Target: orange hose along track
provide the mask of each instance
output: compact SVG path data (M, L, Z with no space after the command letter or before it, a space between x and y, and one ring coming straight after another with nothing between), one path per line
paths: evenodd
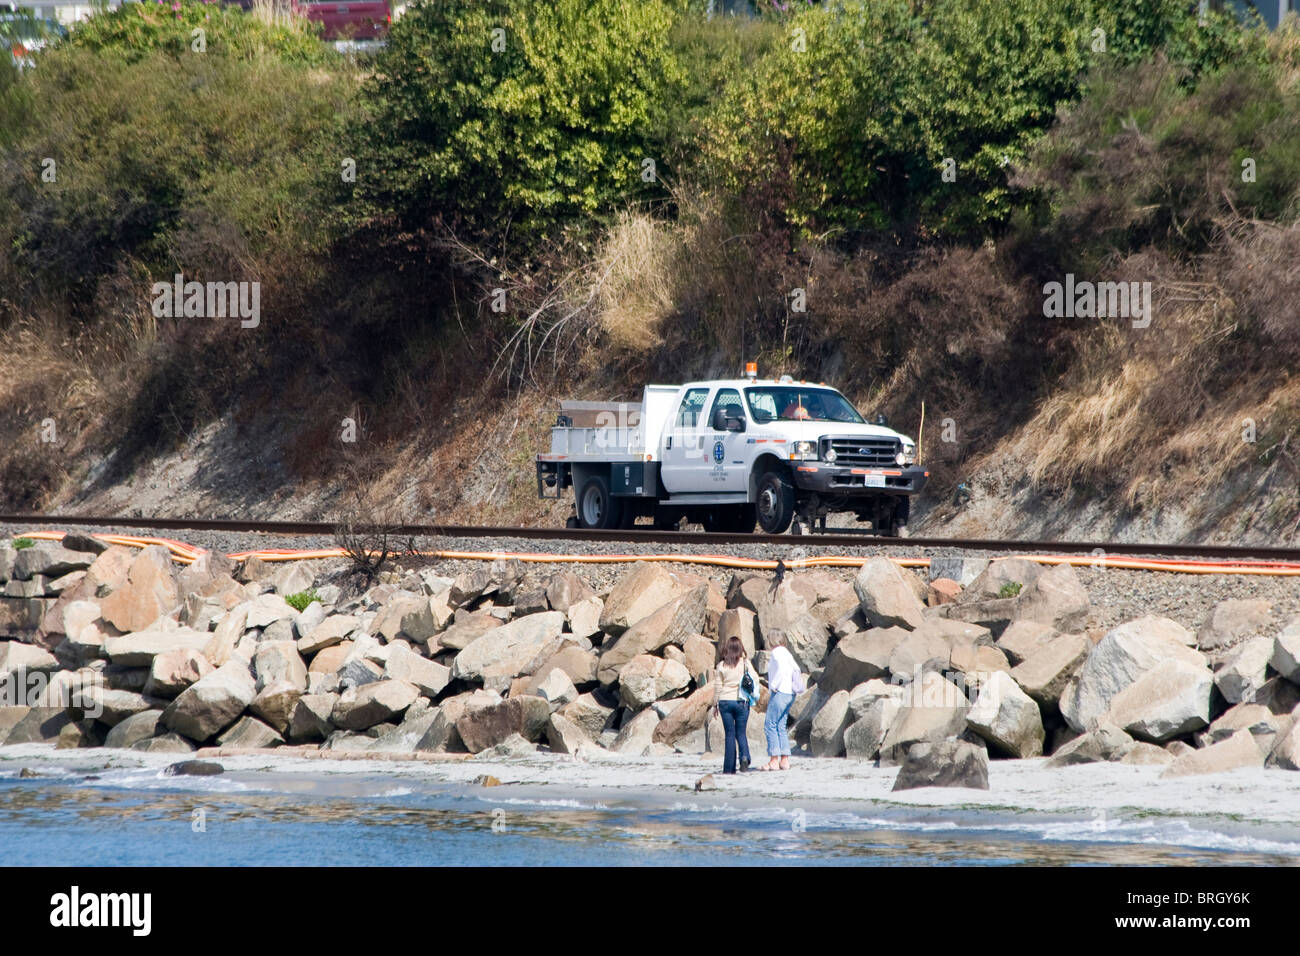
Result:
M1022 554L1015 557L1051 565L1068 564L1078 567L1112 568L1180 573L1267 576L1300 576L1300 562L1170 559L1115 557L1102 554L1073 556ZM515 559L530 563L614 564L640 561L684 563L753 570L773 570L777 560L750 559L732 556L678 553L585 555L492 551L457 551L435 550L415 552L422 556L445 560L480 560ZM167 548L178 563L190 564L207 551L173 539L96 533L90 536L107 544L143 547L156 544ZM341 548L318 549L267 549L227 554L233 561L254 557L270 562L338 558L347 556ZM848 555L828 555L785 561L786 567L793 569L821 567L859 568L869 557ZM928 567L931 559L923 557L892 557L892 561L903 567ZM66 531L38 531L21 534L24 538L61 541Z

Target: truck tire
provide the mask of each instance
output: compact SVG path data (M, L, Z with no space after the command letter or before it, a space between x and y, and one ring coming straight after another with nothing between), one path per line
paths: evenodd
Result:
M585 529L616 529L621 527L622 517L622 503L611 495L607 479L600 475L593 475L586 480L579 492L576 504L576 510L579 526Z
M764 532L771 534L782 534L789 528L795 514L795 490L788 476L781 471L766 471L760 478L756 487L757 500L755 505L757 520Z

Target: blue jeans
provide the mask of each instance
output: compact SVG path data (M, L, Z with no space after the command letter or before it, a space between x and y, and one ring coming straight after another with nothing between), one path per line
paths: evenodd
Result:
M768 753L771 757L790 755L791 751L787 725L788 714L795 700L795 695L776 692L770 694L765 720L765 729Z
M746 734L749 706L745 701L736 701L720 701L718 706L725 733L724 764L723 773L733 773L736 769L736 750L739 743L740 760L750 761L750 753Z

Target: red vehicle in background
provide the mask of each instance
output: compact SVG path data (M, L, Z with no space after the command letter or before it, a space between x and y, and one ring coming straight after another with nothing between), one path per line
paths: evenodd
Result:
M333 0L333 2L294 2L295 10L303 14L310 20L321 23L323 27L322 38L326 40L346 40L357 41L386 39L391 21L391 11L387 0Z

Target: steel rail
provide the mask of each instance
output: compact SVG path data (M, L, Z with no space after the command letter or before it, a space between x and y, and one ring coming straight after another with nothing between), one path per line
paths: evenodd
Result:
M1166 556L1225 559L1231 561L1300 562L1300 548L1248 545L1221 545L946 538L928 537L890 538L864 533L835 532L774 535L669 531L651 528L610 530L532 527L485 527L430 524L402 524L382 529L396 537L513 538L620 543L673 544L761 544L823 548L882 547L920 549L943 548L994 552ZM262 521L191 518L145 518L44 514L0 515L0 525L19 525L120 528L162 531L202 531L283 535L333 536L340 526L338 522Z

